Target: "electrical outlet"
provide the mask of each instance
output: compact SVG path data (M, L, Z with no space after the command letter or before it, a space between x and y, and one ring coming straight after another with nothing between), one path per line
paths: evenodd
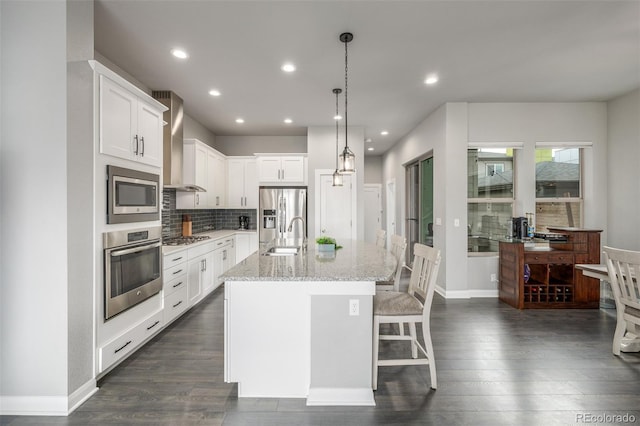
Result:
M359 314L359 299L350 299L349 302L349 315L352 316L358 316Z
M455 218L454 221L454 227L459 227L460 225L460 220L457 218Z
M495 273L492 273L490 276L491 282L495 282L497 281L497 277Z

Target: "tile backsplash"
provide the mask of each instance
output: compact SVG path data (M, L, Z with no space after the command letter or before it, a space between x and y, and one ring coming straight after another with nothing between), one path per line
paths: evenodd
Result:
M163 238L179 236L182 234L182 216L186 214L190 215L192 220L192 231L194 234L213 229L238 229L239 225L239 221L238 216L243 215L249 217L249 229L257 229L257 209L216 209L198 210L194 209L176 210L176 189L165 189L163 193L162 216L162 234Z

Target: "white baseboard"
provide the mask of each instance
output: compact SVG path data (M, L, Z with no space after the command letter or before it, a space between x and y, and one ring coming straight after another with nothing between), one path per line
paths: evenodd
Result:
M92 379L86 383L68 397L60 396L0 396L0 415L18 415L41 416L67 416L97 391L96 382Z
M91 379L71 394L68 399L68 414L72 413L76 409L98 391L99 387L98 389L95 379Z
M308 406L376 406L375 401L373 396L373 392L371 388L310 388L306 404Z
M470 290L451 290L447 291L440 286L436 285L435 291L446 299L459 299L482 298L497 298L499 295L497 289L485 290L474 289Z

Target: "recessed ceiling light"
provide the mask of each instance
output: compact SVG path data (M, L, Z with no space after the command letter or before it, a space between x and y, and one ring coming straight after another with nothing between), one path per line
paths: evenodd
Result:
M220 91L216 89L213 89L208 92L211 96L217 97L221 95L221 93Z
M341 120L343 117L340 115L334 115L334 120Z
M188 58L188 56L187 52L181 49L177 48L173 49L172 48L171 52L173 56L180 59L184 59Z
M438 77L435 75L429 75L425 80L425 84L430 85L432 85L438 82Z
M374 151L374 148L372 147L367 148L368 151Z
M385 136L389 134L389 132L388 131L384 130L379 133L383 136Z
M236 118L235 122L239 124L240 124L244 123L244 119L240 118Z
M290 118L285 118L284 121L284 123L289 124L293 123L292 122L292 119Z
M282 65L281 69L285 72L290 73L295 71L296 69L295 65L291 63L286 63Z
M372 138L367 138L366 137L365 142L370 143L372 142Z

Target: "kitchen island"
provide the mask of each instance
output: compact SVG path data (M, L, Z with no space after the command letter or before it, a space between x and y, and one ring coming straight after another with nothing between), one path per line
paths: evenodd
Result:
M318 252L312 246L293 255L265 255L273 245L261 245L260 250L224 274L225 288L225 382L238 382L238 397L276 397L307 398L307 405L374 405L371 376L373 299L376 281L389 280L395 270L395 259L389 252L372 244L359 241L341 242L344 247L332 253ZM279 241L278 246L301 246L290 242Z

